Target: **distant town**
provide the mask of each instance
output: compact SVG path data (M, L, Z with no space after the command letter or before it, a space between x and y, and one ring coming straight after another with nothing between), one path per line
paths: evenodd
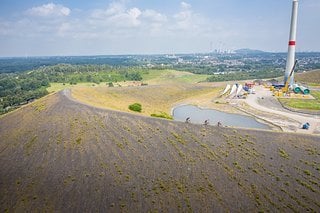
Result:
M0 58L0 73L4 73L17 72L36 69L42 66L48 66L60 64L73 64L82 65L86 64L105 65L105 64L116 67L125 67L132 66L148 68L164 68L188 71L199 74L220 74L231 73L241 71L247 72L264 71L269 71L284 72L287 53L273 53L247 49L241 49L236 51L220 50L215 50L209 53L179 54L145 55L121 55L99 56L61 56L39 57L20 57ZM298 61L297 72L301 72L320 68L320 52L298 52L296 57Z

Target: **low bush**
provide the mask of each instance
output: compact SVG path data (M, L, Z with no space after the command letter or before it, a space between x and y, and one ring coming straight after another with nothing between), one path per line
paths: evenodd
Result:
M164 112L160 112L159 114L154 113L150 115L153 117L165 118L166 119L173 120L173 117Z
M133 111L140 112L141 112L142 108L141 104L139 103L135 103L130 105L129 106L128 108Z

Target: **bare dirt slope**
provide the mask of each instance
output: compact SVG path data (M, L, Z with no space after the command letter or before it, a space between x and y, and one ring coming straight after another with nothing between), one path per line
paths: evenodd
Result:
M262 210L279 211L294 211L303 212L308 210L320 212L320 148L319 137L304 135L224 128L188 124L139 116L94 108L72 101L61 92L47 97L7 115L0 119L0 200L1 210L12 212L16 211L95 212L144 212L148 211L181 212L192 211L199 212L236 211L249 212Z

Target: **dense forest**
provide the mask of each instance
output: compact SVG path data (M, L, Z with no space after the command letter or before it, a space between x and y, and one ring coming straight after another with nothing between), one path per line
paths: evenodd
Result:
M74 84L82 82L92 82L98 84L102 82L112 82L123 81L127 80L138 81L142 80L141 73L137 68L131 67L132 68L126 67L116 67L116 68L106 65L78 65L62 64L48 67L42 67L36 70L31 72L32 75L43 75L51 82L67 83Z
M137 66L140 64L137 59L131 56L51 56L49 57L20 57L4 58L0 58L0 73L22 72L28 70L32 70L37 69L41 67L48 66L52 66L60 64L83 65L91 64L94 65L102 65L107 64L111 66Z

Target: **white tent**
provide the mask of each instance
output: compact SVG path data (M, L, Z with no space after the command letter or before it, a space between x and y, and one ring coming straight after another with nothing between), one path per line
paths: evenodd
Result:
M230 84L227 84L226 88L225 89L221 95L223 95L228 92L228 89L229 91L231 87Z
M236 96L238 96L239 95L243 88L241 84L239 84L237 89Z

